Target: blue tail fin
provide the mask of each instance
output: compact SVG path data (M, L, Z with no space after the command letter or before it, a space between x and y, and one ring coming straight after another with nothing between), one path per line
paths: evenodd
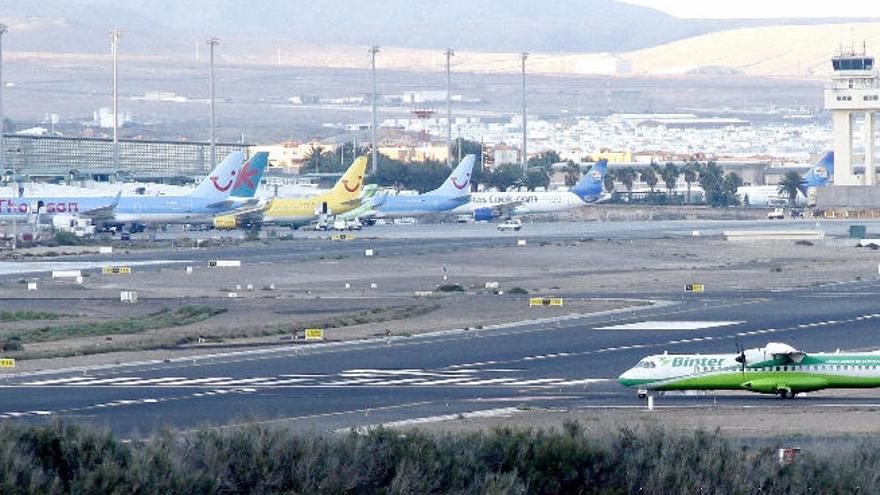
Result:
M214 168L211 172L199 185L193 193L194 196L211 200L223 200L229 196L235 181L235 175L241 167L244 160L244 152L233 152L226 156L223 161Z
M469 194L469 187L473 168L475 160L475 156L471 154L465 156L455 169L451 173L444 183L438 188L427 194L432 194L448 196L461 196Z
M593 165L589 172L570 190L585 201L590 201L598 199L601 195L603 191L604 179L607 169L607 160L603 159Z
M256 152L248 161L243 164L241 168L235 176L235 181L230 195L235 197L250 198L254 197L264 171L268 163L268 152Z
M834 172L834 151L829 151L823 156L821 160L804 175L801 188L801 192L806 195L808 189L827 185Z

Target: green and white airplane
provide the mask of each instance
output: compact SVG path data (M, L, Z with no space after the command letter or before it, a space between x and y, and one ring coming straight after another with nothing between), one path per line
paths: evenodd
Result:
M638 388L638 396L643 399L652 391L716 390L741 390L765 394L775 394L783 398L792 398L799 393L816 391L828 388L869 388L880 387L880 353L822 353L808 354L783 343L768 343L764 348L740 349L736 354L700 354L678 355L665 354L645 357L618 378L619 382L628 387Z

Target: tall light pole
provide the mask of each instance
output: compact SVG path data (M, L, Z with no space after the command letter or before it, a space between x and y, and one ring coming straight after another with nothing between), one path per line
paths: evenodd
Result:
M521 163L523 176L525 176L527 172L527 166L528 162L527 155L527 118L526 114L527 110L526 101L526 61L529 54L525 52L521 52L522 76L522 152Z
M219 45L219 39L216 37L212 37L206 42L210 50L210 164L209 168L216 166L216 153L215 148L216 144L215 133L216 129L215 120L215 88L214 65L214 50L217 45Z
M372 90L371 103L372 107L371 134L372 145L371 154L371 173L375 173L377 169L377 161L378 159L376 129L377 125L376 110L376 77L375 73L376 67L375 63L376 59L376 55L379 51L379 47L374 45L370 46L372 79Z
M2 70L2 39L4 34L8 31L8 27L4 24L0 23L0 172L5 171L5 151L3 137L3 126L4 118L2 100L3 87Z
M450 47L445 51L446 59L446 87L447 133L447 167L452 168L450 147L451 147L452 128L451 105L451 57L454 56L454 52Z
M118 41L122 33L120 29L113 29L110 33L112 64L112 120L113 132L112 155L112 163L115 181L118 176L119 168L118 157L119 159L118 146L118 72L117 68L118 56Z
M8 27L4 24L0 23L0 171L5 171L5 147L3 139L3 125L4 119L3 115L2 98L3 85L2 72L2 39L4 34L8 31ZM12 250L17 249L17 211L14 211L12 221ZM16 190L13 197L18 198L18 184L16 172L13 164L12 178L16 185Z

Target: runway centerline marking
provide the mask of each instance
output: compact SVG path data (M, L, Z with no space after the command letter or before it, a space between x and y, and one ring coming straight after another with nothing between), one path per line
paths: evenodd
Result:
M745 321L715 321L693 320L689 321L685 320L678 321L656 320L650 321L645 321L600 327L595 328L595 330L697 330L742 324Z

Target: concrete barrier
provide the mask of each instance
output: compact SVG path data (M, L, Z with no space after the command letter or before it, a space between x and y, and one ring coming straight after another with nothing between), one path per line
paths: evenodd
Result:
M241 260L214 260L209 262L209 267L241 267Z
M28 282L27 285L27 290L30 291L36 291L38 290L37 286L37 282Z
M825 236L825 232L821 230L732 230L728 231L723 231L723 239L730 241L753 241L776 240L792 241L803 240L824 240Z
M120 302L124 302L133 303L137 302L138 298L138 293L135 291L120 291Z
M518 247L522 247L527 245L527 241L524 239L521 239L517 240L517 245Z
M113 250L113 246L103 246L99 247L99 254L112 254Z
M52 279L69 278L77 278L82 276L81 270L52 270Z

